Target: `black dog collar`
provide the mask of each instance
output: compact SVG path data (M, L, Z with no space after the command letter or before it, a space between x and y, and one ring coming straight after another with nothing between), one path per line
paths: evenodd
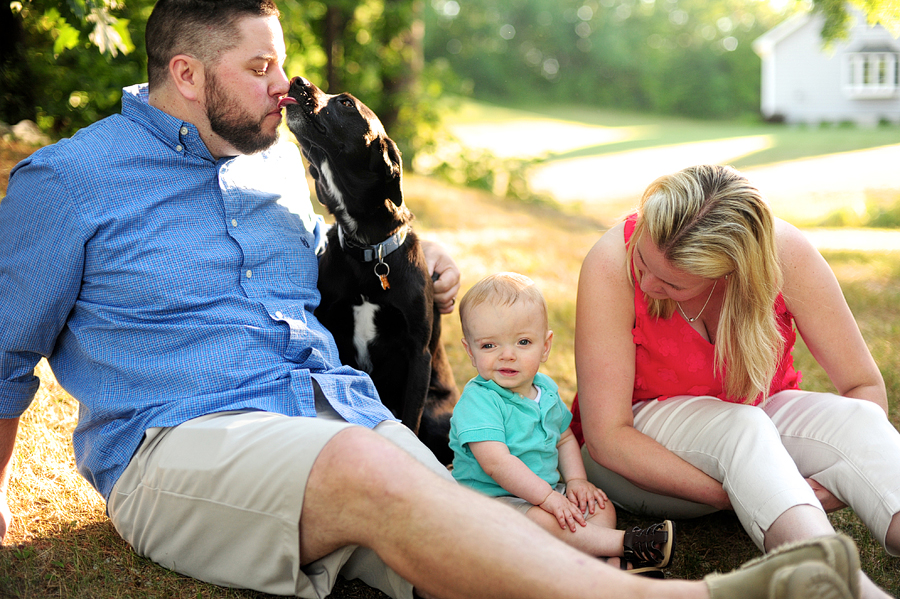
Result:
M383 261L383 258L400 248L404 242L407 236L409 227L405 226L400 229L386 240L378 244L372 245L359 245L355 244L345 236L343 229L337 224L338 230L338 236L341 247L347 253L360 261L365 262Z

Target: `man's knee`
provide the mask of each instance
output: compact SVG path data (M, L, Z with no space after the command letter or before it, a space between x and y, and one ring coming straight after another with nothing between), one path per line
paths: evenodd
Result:
M358 492L370 487L377 490L382 495L391 493L392 489L405 487L410 479L435 475L401 448L374 432L364 427L349 427L334 436L325 446L314 464L312 477L318 474L326 478L331 483L354 489Z

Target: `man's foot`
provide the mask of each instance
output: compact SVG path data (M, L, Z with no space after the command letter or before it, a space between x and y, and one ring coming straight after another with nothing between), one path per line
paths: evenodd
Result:
M822 599L853 599L851 592L834 570L820 562L809 561L796 566L787 566L778 571L769 586L769 599L803 599L807 598Z
M842 599L859 597L859 560L857 548L850 538L842 534L838 534L790 543L777 548L766 555L748 562L739 568L727 574L713 573L704 578L712 599L798 599L802 597L813 597L817 599Z

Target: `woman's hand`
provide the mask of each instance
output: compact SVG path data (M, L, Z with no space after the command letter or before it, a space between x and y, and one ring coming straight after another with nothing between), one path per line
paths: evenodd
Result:
M813 490L816 496L826 513L830 513L847 507L848 506L838 499L827 489L812 478L806 478L807 482Z
M434 302L442 314L448 314L453 312L460 285L460 272L456 264L444 247L435 242L421 240L420 242L429 272L436 276L434 283Z

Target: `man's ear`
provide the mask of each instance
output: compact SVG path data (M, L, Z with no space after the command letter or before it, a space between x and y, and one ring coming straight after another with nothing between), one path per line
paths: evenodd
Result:
M169 66L169 72L175 86L178 91L186 100L197 102L202 96L202 91L205 86L205 69L203 63L196 58L192 56L184 54L175 55L170 61Z

